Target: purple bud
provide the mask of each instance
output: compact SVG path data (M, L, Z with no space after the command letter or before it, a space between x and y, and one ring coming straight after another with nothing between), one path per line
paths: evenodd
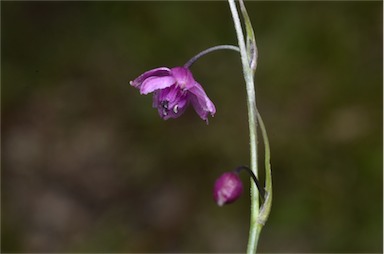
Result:
M243 191L243 188L242 183L237 173L233 172L228 172L223 174L215 181L213 193L214 199L219 206L223 206L222 205L231 203L235 201L239 198Z

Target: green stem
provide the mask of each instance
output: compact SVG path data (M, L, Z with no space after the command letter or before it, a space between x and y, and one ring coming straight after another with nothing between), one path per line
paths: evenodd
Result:
M258 177L257 160L257 122L256 113L257 115L255 92L253 76L253 72L250 64L252 59L249 58L244 40L244 36L242 30L239 15L236 7L235 0L228 0L237 36L240 51L244 77L246 85L249 128L250 138L250 165L253 172ZM251 188L251 210L250 227L247 251L248 254L256 253L259 236L262 226L258 223L259 209L259 194L256 186L252 183Z

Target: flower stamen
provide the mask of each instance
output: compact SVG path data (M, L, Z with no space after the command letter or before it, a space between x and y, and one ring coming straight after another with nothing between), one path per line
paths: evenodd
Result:
M177 105L175 105L173 109L173 111L176 115L178 112L178 110L179 106Z
M163 116L167 116L168 114L169 109L168 108L168 104L169 102L165 100L166 101L161 101L161 103L160 103L163 110L162 112Z

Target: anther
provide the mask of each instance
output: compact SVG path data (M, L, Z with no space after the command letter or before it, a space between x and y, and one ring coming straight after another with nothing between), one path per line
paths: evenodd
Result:
M176 105L173 107L173 111L176 115L178 112L178 107L179 109L178 105Z
M168 101L164 100L166 101L161 101L161 105L164 109L168 109Z

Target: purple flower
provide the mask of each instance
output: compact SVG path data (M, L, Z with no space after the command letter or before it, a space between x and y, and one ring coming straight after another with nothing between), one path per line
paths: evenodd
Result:
M217 204L220 206L231 203L237 200L241 195L243 191L243 188L242 183L237 173L233 172L226 172L228 173L223 173L216 181L214 185L213 197Z
M208 115L214 116L216 110L214 105L208 97L200 84L195 81L189 69L184 67L177 67L170 69L165 67L161 67L145 72L134 80L130 82L132 86L139 89L141 94L148 94L153 92L153 107L157 108L160 116L165 120L179 117L186 109L190 102L191 103L198 115L208 123Z

